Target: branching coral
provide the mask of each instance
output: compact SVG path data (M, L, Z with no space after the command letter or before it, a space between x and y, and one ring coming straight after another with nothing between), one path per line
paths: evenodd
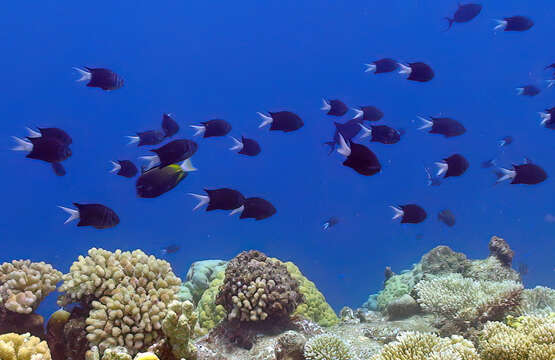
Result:
M0 267L0 301L6 309L18 313L25 314L29 314L35 310L43 299L50 293L56 289L56 285L62 277L62 273L52 268L52 266L43 262L33 263L29 260L15 260L10 263L3 263Z
M47 345L45 341L41 341L39 338L26 334L21 335L13 333L0 335L0 360L51 360L51 356Z
M463 275L466 277L472 278L476 280L485 280L496 281L511 280L519 282L521 279L519 273L509 267L504 265L496 256L489 256L488 258L481 260L475 260L471 261L469 266Z
M193 312L194 308L192 303L188 301L183 302L177 301L172 301L168 308L167 314L162 323L162 328L164 333L169 340L174 356L179 359L193 360L197 358L197 350L191 339L192 339L197 321L197 314Z
M555 289L541 286L538 286L533 289L525 289L522 294L522 300L520 306L515 311L516 314L521 315L547 315L555 311Z
M352 360L353 358L351 351L347 344L337 336L329 334L322 334L314 337L307 341L304 348L304 355L306 360Z

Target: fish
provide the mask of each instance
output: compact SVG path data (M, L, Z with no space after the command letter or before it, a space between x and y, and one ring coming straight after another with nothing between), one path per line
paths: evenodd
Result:
M435 163L438 167L437 177L443 175L443 178L451 177L456 176L460 176L465 173L469 166L468 160L463 156L459 154L455 154L444 159L440 162Z
M57 162L52 162L51 165L54 172L57 176L64 176L66 175L66 171L64 167L61 163Z
M395 219L401 218L401 223L408 223L415 224L423 222L426 219L427 215L426 211L418 205L414 204L405 204L407 205L390 206L394 211L394 215L392 220L397 220Z
M371 176L381 171L381 165L377 157L370 149L363 145L352 142L352 140L349 145L344 140L343 136L339 135L339 147L336 152L348 158L343 162L343 166L350 167L358 173L365 176Z
M502 147L507 146L513 143L514 139L512 136L506 136L500 140L499 141L499 146Z
M428 120L422 117L419 117L420 120L424 122L424 124L418 130L431 129L428 133L433 134L440 134L448 138L451 137L459 136L465 133L466 131L465 127L459 122L451 118L447 117L430 117L431 120Z
M426 172L429 186L437 186L441 185L441 179L437 176L432 176L428 168L424 168Z
M147 170L155 166L163 167L183 161L193 156L196 152L198 148L198 144L192 140L184 139L177 139L179 140L174 140L164 145L159 148L150 150L150 151L155 153L156 155L143 156L139 159L148 161Z
M164 133L164 137L167 138L171 137L176 134L179 130L180 128L178 124L173 118L171 114L164 113L163 115L162 124L162 129Z
M384 58L372 62L368 64L364 64L367 66L365 72L374 72L375 74L386 73L395 71L398 67L398 62L392 59L388 58Z
M253 218L258 221L268 218L274 215L277 211L275 207L268 201L264 199L257 197L253 197L245 199L244 204L244 208L240 216L240 219Z
M518 267L518 271L521 276L524 276L528 274L528 268L527 264L523 263L520 263Z
M336 145L339 145L339 135L341 134L345 140L345 141L349 141L357 135L361 130L360 126L361 120L355 119L351 119L346 122L342 124L343 123L333 122L336 128L333 139L334 140L323 143L330 147L329 156L335 149Z
M29 152L26 156L27 158L40 160L52 163L58 163L70 157L72 153L70 148L65 144L59 141L58 139L49 137L40 137L28 138L25 140L14 136L12 137L18 144L11 150Z
M111 228L119 224L120 220L115 211L101 204L86 204L72 203L78 209L73 209L60 206L59 207L71 216L63 223L66 224L74 220L79 219L77 226L79 227L86 226L91 226L97 229L104 229Z
M338 99L328 100L324 98L321 100L323 101L323 105L320 110L327 111L327 115L336 116L342 116L348 111L348 107L340 100Z
M358 119L366 121L378 121L382 119L384 115L384 114L381 110L374 106L362 106L357 109L358 108L353 108L356 114L355 115L353 119Z
M496 161L495 159L492 159L482 162L481 167L484 168L490 168L496 166Z
M540 183L546 180L548 176L544 169L537 165L529 162L519 165L512 164L512 169L498 168L499 173L497 182L501 182L506 180L511 179L511 184L523 184L532 185Z
M449 22L448 27L445 31L449 30L453 23L464 23L468 22L472 20L479 15L482 9L482 5L474 3L462 4L459 3L458 8L454 14L452 18L446 17L444 18Z
M297 114L287 111L280 111L278 112L269 112L269 116L262 113L258 112L258 115L263 119L262 123L258 126L261 128L271 123L270 131L276 131L291 132L299 129L305 125L302 120Z
M428 65L422 62L414 62L407 65L399 63L400 71L399 69L399 74L408 75L407 80L415 81L420 82L427 82L433 79L435 75L433 69Z
M261 152L261 148L259 144L256 140L243 137L239 140L231 136L229 137L234 141L234 145L230 149L231 151L235 151L239 150L237 154L241 154L249 156L256 156Z
M203 206L207 205L206 211L221 210L232 210L230 214L231 215L241 212L244 210L245 197L238 191L230 188L220 188L212 190L204 189L207 195L203 195L191 193L188 194L194 197L200 202L193 208L193 211L198 209Z
M137 143L137 146L145 146L143 145L151 146L160 144L164 140L165 136L163 132L158 130L148 130L150 131L138 132L136 136L127 136L130 140L129 145Z
M172 254L176 253L180 250L180 246L175 244L172 244L162 249L161 252L164 255Z
M540 118L541 116L541 121L540 125L549 129L555 129L555 107L551 107L553 108L546 109L545 112L539 112Z
M129 160L117 160L115 161L111 161L113 168L110 172L123 177L130 178L134 177L138 172L138 170L134 163Z
M534 96L538 95L541 91L537 86L533 85L527 85L520 87L516 87L517 95L528 96Z
M47 138L55 138L63 144L68 145L68 146L72 144L72 139L64 130L57 128L36 128L39 130L38 132L30 128L27 128L28 134L29 132L28 138L38 138L42 137Z
M361 124L360 125L363 132L360 138L371 137L370 142L377 142L385 144L394 144L400 141L401 136L400 132L395 129L385 125L372 126L368 128Z
M173 164L162 168L160 167L156 167L143 172L136 181L136 190L138 198L156 198L176 187L189 173L197 170L193 165L190 158L184 161L180 164Z
M438 213L438 220L450 227L454 226L456 221L454 214L448 209L444 209Z
M122 77L109 69L103 68L92 68L86 67L82 68L74 67L75 70L78 71L81 76L76 82L90 81L85 85L88 87L97 87L102 89L106 91L111 90L115 90L120 88L124 85L124 81Z
M232 127L230 123L222 119L213 119L205 122L201 122L201 125L189 125L196 131L194 136L202 135L204 139L205 138L212 137L219 137L227 135L231 131Z
M501 20L496 19L497 24L493 30L514 31L525 31L530 29L535 23L529 18L524 16L518 16L508 17Z
M336 217L332 217L323 223L323 229L326 230L334 226L339 223L339 219Z

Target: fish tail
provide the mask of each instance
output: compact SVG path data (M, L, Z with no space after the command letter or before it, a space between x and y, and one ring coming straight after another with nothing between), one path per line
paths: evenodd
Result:
M61 209L70 215L68 219L63 223L66 224L72 221L80 218L80 215L78 210L68 208L61 206L57 206Z
M33 149L33 144L27 141L17 137L13 136L11 137L16 141L17 145L11 149L14 151L22 151L31 152Z
M75 81L80 82L91 80L92 76L92 73L89 71L85 69L82 69L77 67L73 67L74 70L78 71L81 76L80 78Z
M448 17L444 17L444 19L448 21L448 27L443 31L445 32L449 30L451 28L454 21L454 19Z
M335 143L334 141L330 141L328 142L324 142L324 145L326 145L330 147L330 149L328 153L329 156L334 150L335 148Z

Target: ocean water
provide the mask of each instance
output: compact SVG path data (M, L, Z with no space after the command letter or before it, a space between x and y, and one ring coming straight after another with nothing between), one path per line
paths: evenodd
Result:
M491 235L503 236L517 253L513 264L528 263L527 287L542 285L554 287L555 224L548 215L555 214L554 179L554 131L540 127L538 112L554 105L555 88L547 90L545 82L552 74L543 68L555 61L555 49L550 45L555 27L553 1L484 1L482 13L469 24L456 24L446 33L443 17L452 15L457 8L456 1L409 0L371 1L283 1L201 2L122 2L98 1L91 3L49 1L3 4L0 26L2 80L0 144L2 205L0 262L22 259L47 262L65 273L73 261L92 247L129 250L138 248L169 260L176 274L184 277L191 262L206 259L230 259L242 250L258 249L273 257L295 262L317 286L336 310L346 305L356 307L381 288L385 265L398 272L409 267L434 246L447 245L474 258L486 258ZM197 169L172 191L156 199L137 199L134 180L110 175L110 160L129 159L138 164L137 156L148 155L148 147L127 146L126 135L159 127L163 112L171 112L182 128L174 138L192 138L194 131L188 126L217 117L232 123L232 135L251 137L260 142L263 152L252 159L227 150L232 144L229 138L198 139L199 150L192 160ZM395 145L369 144L384 166L381 174L364 177L341 164L343 159L337 152L329 156L323 143L333 138L334 122L351 119L352 111L339 120L320 111L322 97L340 99L350 106L374 105L386 113L380 124L406 129L403 138ZM73 156L64 163L68 175L56 178L48 164L25 158L23 153L10 151L13 136L24 136L26 126L61 127L73 137ZM197 202L186 193L221 187L235 188L247 196L265 197L277 207L277 215L261 221L241 220L221 212L191 211ZM74 202L106 204L120 215L121 223L113 229L99 230L63 224L67 216L57 206L69 206ZM479 165L495 156L502 167L523 162L526 156L544 168L550 177L536 186L497 184L491 170ZM437 77L427 83L414 83L397 74L364 74L365 63L390 56L402 62L424 61L432 66ZM470 169L460 177L448 179L440 187L427 187L424 167L458 152L470 160ZM79 84L73 66L107 67L124 77L125 87L109 92ZM454 117L468 129L463 136L448 139L418 130L417 116L441 115ZM258 112L289 110L300 115L306 125L298 131L286 134L259 128ZM404 226L393 220L389 205L417 203L429 213L425 223ZM524 33L494 33L492 19L522 14L533 18L536 26ZM543 91L534 98L516 96L516 86L537 84ZM451 229L437 220L437 213L447 207L455 214L458 223ZM46 315L56 308L53 293L38 311ZM159 250L174 243L180 246L179 253L163 256ZM515 142L501 151L496 141L510 134ZM322 223L333 215L342 221L325 232Z

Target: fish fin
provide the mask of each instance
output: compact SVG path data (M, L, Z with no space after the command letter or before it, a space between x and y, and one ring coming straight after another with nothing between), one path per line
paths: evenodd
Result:
M330 226L329 220L327 223L326 221L323 225L323 230L327 230Z
M16 141L17 145L11 149L14 151L22 151L31 152L33 149L33 144L27 141L17 137L13 136L11 137Z
M364 113L364 111L359 109L353 108L352 109L354 112L355 110L355 116L352 118L355 119L363 117Z
M503 147L506 143L506 141L504 140L499 140L498 142L498 146L501 147Z
M494 21L498 24L494 27L494 31L496 31L500 30L505 29L508 23L506 20L504 20L494 19Z
M77 71L78 71L81 76L78 80L76 80L77 82L88 81L92 79L92 74L90 71L83 69L75 67L72 68Z
M180 164L181 169L185 172L191 172L199 170L195 168L191 160L191 158L189 158L185 160Z
M547 87L550 88L554 86L555 84L555 80L546 80L547 84Z
M423 122L423 125L422 126L418 128L418 130L422 130L427 129L433 127L433 121L429 120L426 119L420 116L416 116Z
M440 176L447 172L448 170L448 164L445 162L435 162L435 165L438 166L438 170L436 176Z
M541 118L542 119L540 124L541 126L545 126L545 122L546 123L551 120L551 114L543 112L539 112L539 114Z
M273 118L272 117L259 112L256 113L261 117L263 121L262 122L259 126L259 128L261 128L267 125L272 123L273 122Z
M110 172L110 173L114 173L118 172L121 168L121 165L118 163L114 161L111 161L112 166L113 164L113 168Z
M351 149L347 143L346 144L345 140L341 134L339 134L339 147L337 150L338 153L344 156L348 157L351 153Z
M39 132L32 129L28 127L26 127L27 132L28 130L29 136L27 137L31 138L35 138L42 137L42 134Z
M74 220L79 219L80 219L80 215L78 210L73 209L64 207L62 206L57 206L61 209L70 215L68 219L63 223L66 224Z
M428 182L428 186L431 186L432 182L432 177L430 173L428 168L424 167L425 173L426 171L428 181L426 182Z
M398 63L399 68L400 66L399 74L403 74L410 75L412 72L412 68L401 63Z
M140 139L140 137L138 136L128 136L126 137L130 140L128 144L129 145L137 143L139 143Z
M448 21L448 27L443 31L445 32L447 31L451 28L454 21L455 20L448 17L444 17L444 19Z
M364 72L372 72L376 71L376 65L372 63L370 64L365 64L366 68L367 67Z
M142 156L138 158L149 162L147 166L147 169L150 169L154 167L159 164L160 164L160 161L159 156L155 155L150 155L146 156Z
M234 144L229 150L234 151L238 150L240 151L243 149L244 145L242 142L232 136L228 136L233 140Z
M206 131L206 127L203 125L190 125L191 128L195 129L195 134L193 136L203 135L205 132Z
M372 134L372 129L370 129L366 127L362 124L359 124L360 128L362 129L363 133L360 137L360 139L371 136Z
M329 152L328 153L329 156L334 150L335 148L335 143L334 141L330 141L328 142L324 142L324 144L329 146L330 148Z
M324 98L322 98L323 104L323 106L319 109L325 111L329 111L331 108L331 106L329 102Z
M507 169L503 168L499 168L499 169L502 173L502 174L497 180L497 182L501 182L510 179L514 179L516 176L516 171L514 170Z
M244 205L241 206L235 209L230 212L229 216L232 216L238 213L243 211L245 207L244 206Z
M392 220L395 220L404 216L404 211L399 208L394 206L390 206L390 208L394 210L394 217L393 215Z
M202 195L191 193L188 194L194 197L198 200L199 200L198 204L193 208L193 211L197 210L199 208L209 203L210 199L209 200L209 196Z
M517 95L523 95L524 92L524 88L522 87L517 87L516 89Z

